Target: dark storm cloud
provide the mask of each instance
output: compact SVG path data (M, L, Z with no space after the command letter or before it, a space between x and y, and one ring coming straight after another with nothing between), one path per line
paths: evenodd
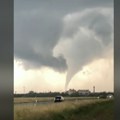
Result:
M48 1L38 0L20 0L22 1L18 0L16 0L14 1L15 5L15 10L17 11L21 10L20 11L24 10L22 11L26 10L24 11L29 10L27 11L31 10L38 9L46 11L49 13L50 11L59 12L59 15L61 12L62 16L64 13L64 15L70 12L73 12L88 8L99 7L112 7L113 5L113 0L73 0L75 1L71 0L52 0Z
M23 61L25 68L30 69L35 68L39 68L45 66L47 66L59 71L63 71L67 69L67 60L63 54L57 57L54 57L53 52L54 47L57 45L63 33L64 26L63 21L64 16L71 13L78 12L82 11L89 8L104 7L112 7L112 0L101 0L103 1L95 0L74 0L76 1L70 0L65 0L67 1L61 0L57 1L53 0L49 1L50 2L39 0L34 1L32 0L16 0L14 3L15 8L14 11L15 12L14 17L14 49L15 57L16 59L20 59ZM88 26L92 28L102 39L102 37L106 37L106 45L107 43L109 32L109 24L108 27L102 30L95 24L96 25ZM82 21L82 25L88 23L83 21L87 20L86 19L86 18L82 18L85 20L78 21L74 24L78 25ZM103 22L99 20L99 15L95 14L94 15L87 18L88 19L91 17L97 16L96 21L98 20L101 24ZM75 32L76 26L74 30L74 28L71 29L70 33L68 33L68 36ZM104 22L101 27L104 27L104 24L108 24ZM96 22L94 21L93 25ZM103 19L105 19L104 16Z
M104 54L105 53L109 50L113 49L111 45L113 45L113 36L112 38L113 32L113 13L112 9L108 8L109 9L103 8L92 8L94 9L90 9L79 12L74 13L66 15L64 18L64 29L60 39L60 41L54 50L55 52L57 51L59 52L55 54L63 53L67 61L68 67L66 83L66 89L70 81L77 72L81 70L84 66L97 59L103 58L105 57ZM60 46L64 46L65 50L61 50Z
M71 14L70 16L70 20L69 18L67 19L65 19L65 27L66 27L63 33L63 36L68 37L70 38L74 36L74 35L79 29L79 27L88 28L88 29L93 31L94 32L96 36L100 37L102 43L106 45L110 43L108 42L111 42L111 33L113 32L113 28L112 21L113 23L112 16L113 18L112 12L113 12L111 8L111 14L108 18L108 16L106 16L97 10L102 10L100 9L91 9L93 10L88 10L82 13L74 14L76 15ZM69 16L65 17L67 18ZM82 16L80 15L83 14Z
M33 64L31 65L26 64L25 67L27 67L29 69L28 67L34 66L35 67L48 66L53 68L56 70L60 71L64 71L67 67L66 62L63 56L62 55L56 58L51 54L53 54L52 51L54 47L57 43L60 36L60 35L62 28L61 22L59 18L51 13L51 15L48 15L48 13L41 13L41 10L39 13L39 9L37 12L33 10L33 11L28 12L24 11L26 13L21 12L18 16L16 12L15 25L15 57L19 58L26 61L26 63Z

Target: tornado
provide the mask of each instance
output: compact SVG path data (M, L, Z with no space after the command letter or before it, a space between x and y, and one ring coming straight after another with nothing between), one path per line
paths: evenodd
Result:
M73 77L80 71L81 71L84 66L92 62L93 61L101 58L104 57L104 53L108 50L112 48L113 42L113 27L112 23L113 21L113 17L110 13L108 17L108 11L110 12L112 10L108 9L109 10L104 9L107 11L106 13L99 12L97 8L90 11L84 11L81 13L77 13L71 14L71 17L67 18L66 16L65 20L66 24L65 33L67 34L63 40L68 39L68 44L69 46L67 50L66 50L67 52L64 51L64 55L67 61L68 65L68 69L66 77L65 88L66 91L67 89L69 84ZM71 28L67 25L71 24ZM73 36L72 34L69 34L69 32L71 33L73 32ZM74 31L72 28L72 24L74 29ZM64 41L62 41L63 43L64 46ZM81 15L82 13L82 17ZM66 45L65 47L67 47ZM68 35L70 36L67 36Z

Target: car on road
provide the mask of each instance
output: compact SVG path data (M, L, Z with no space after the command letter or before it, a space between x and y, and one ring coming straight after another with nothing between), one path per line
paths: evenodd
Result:
M57 96L54 98L54 102L60 102L64 101L64 97L62 96Z

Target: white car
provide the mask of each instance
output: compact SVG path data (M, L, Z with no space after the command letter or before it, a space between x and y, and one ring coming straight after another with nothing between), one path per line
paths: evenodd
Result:
M60 102L64 101L64 100L63 96L57 96L54 98L54 102Z
M107 95L108 100L109 99L112 99L114 97L112 96L114 95L111 94Z

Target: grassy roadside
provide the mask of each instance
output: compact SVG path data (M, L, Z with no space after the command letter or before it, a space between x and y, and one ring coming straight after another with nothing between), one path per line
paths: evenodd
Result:
M27 97L29 98L25 97L20 97L22 98L14 98L14 103L26 103L35 102L37 100L39 102L43 102L54 101L54 97ZM86 99L94 99L97 97L65 97L66 102L67 101L69 100L73 100Z
M113 120L114 117L113 112L113 101L101 101L103 102L98 102L87 105L88 106L78 107L76 110L72 110L68 112L71 114L71 116L70 116L65 120L69 119L70 120ZM54 118L53 120L55 120Z
M61 103L53 104L45 106L25 107L15 107L14 112L14 119L17 120L113 120L113 100L80 100L75 102L71 101L67 102L68 101Z
M42 102L45 101L43 102L49 101L53 101L54 98L52 97L36 97L38 98L34 97L27 97L29 98L25 97L20 97L22 98L14 98L14 103L26 103L35 102L36 98L38 102Z

